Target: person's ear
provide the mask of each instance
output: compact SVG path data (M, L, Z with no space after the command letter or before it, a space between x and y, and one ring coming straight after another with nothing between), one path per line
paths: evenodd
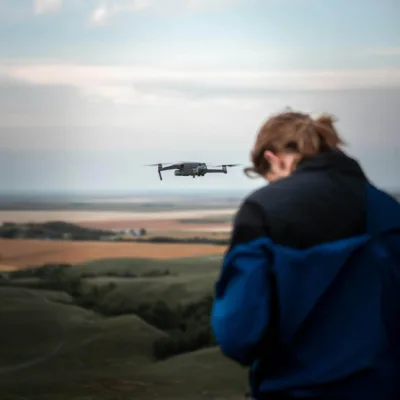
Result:
M276 169L280 170L285 168L285 162L278 156L272 152L268 150L267 149L264 153L264 157L268 163L271 167L271 169L275 171Z
M277 161L277 156L275 154L268 150L267 149L264 153L264 157L268 164L273 165L275 165L278 160Z

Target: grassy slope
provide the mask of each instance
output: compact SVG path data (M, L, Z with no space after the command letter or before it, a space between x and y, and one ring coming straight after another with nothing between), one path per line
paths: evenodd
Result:
M231 398L235 396L240 396L247 390L247 376L244 370L223 357L218 348L210 348L174 357L165 361L149 366L144 367L140 375L142 382L151 381L153 385L157 387L164 397L171 398L184 398L183 394L191 395L196 395L201 398L199 395L208 396L202 398L226 397ZM176 395L181 393L181 397Z
M41 399L45 400L84 399L172 399L213 399L212 395L232 399L240 398L246 387L246 372L223 357L217 349L208 349L175 357L162 362L154 363L151 352L153 342L164 334L133 315L105 319L94 313L69 304L70 299L65 294L49 291L0 287L0 327L0 343L5 343L0 352L0 399ZM117 287L107 300L111 302L126 301L132 303L162 299L171 304L202 297L205 293L210 293L219 267L219 260L215 257L204 257L171 261L147 260L104 260L89 263L83 267L71 269L70 274L90 273L101 275L87 280L94 284L116 281ZM139 273L157 269L168 270L179 275L157 278L119 278L100 276L112 271ZM34 365L12 371L12 367L28 361L37 361Z
M113 305L119 302L124 303L152 303L160 300L164 301L170 306L176 306L179 302L183 304L201 300L206 294L212 294L212 286L216 278L216 274L210 273L206 274L183 276L170 276L155 278L120 278L104 277L88 279L86 280L95 285L104 285L114 281L117 285L117 288L105 296L104 303L108 305L112 308L116 308Z
M139 274L144 273L150 270L158 270L163 271L167 269L172 273L188 275L209 272L214 272L218 271L221 260L221 255L213 255L211 256L192 257L177 259L161 259L135 258L105 259L88 262L80 265L81 267L73 270L74 274L80 275L88 273L92 273L98 275L103 275L109 272L118 273L122 275L126 272L130 272Z
M89 273L97 276L86 280L95 285L103 285L113 281L117 284L117 288L106 296L107 303L111 305L116 302L120 301L137 303L144 302L162 300L171 305L175 305L179 302L189 302L198 300L213 291L213 286L218 274L221 256L206 256L200 257L171 260L131 259L107 260L101 260L88 263L81 267L71 270L71 274L81 276ZM123 278L124 274L129 273L140 275L149 271L162 271L167 270L171 272L171 276L155 278ZM116 277L103 276L111 271L122 276Z

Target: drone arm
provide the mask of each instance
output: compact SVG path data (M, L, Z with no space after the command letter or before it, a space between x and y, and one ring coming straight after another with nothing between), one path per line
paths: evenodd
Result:
M179 166L175 165L171 165L169 166L163 167L158 170L163 171L165 171L170 170L179 169Z
M226 172L222 169L207 169L206 172L209 173L224 173Z

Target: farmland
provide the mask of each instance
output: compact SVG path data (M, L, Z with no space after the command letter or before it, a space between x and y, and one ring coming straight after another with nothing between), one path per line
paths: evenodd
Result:
M226 246L211 244L148 243L144 242L104 241L87 239L83 231L81 240L16 238L0 239L0 305L1 342L0 357L0 398L6 400L25 399L42 400L105 400L118 399L169 400L183 398L190 400L217 399L237 400L242 398L247 386L247 371L225 358L213 340L209 320L210 307L215 283ZM158 236L184 238L199 237L228 238L235 209L231 204L214 207L171 207L155 202L145 208L140 202L126 200L115 208L100 203L66 207L48 207L38 204L25 209L21 206L0 211L0 221L25 224L35 223L29 227L33 233L44 229L36 225L53 220L55 229L85 228L115 231L146 228L146 239Z
M49 263L66 263L77 264L89 261L101 259L126 258L157 258L164 259L207 255L222 254L225 250L225 246L188 244L184 245L178 244L129 243L85 242L55 241L33 240L16 240L0 239L0 252L1 256L0 265L7 265L15 267L20 267L38 265Z
M237 210L234 208L227 208L223 209L196 210L164 211L139 212L95 211L90 210L82 211L70 211L66 210L62 211L50 210L42 211L44 210L32 211L24 210L12 211L0 211L0 222L10 221L17 222L30 222L57 221L97 223L101 222L126 221L152 221L177 220L187 218L201 218L213 216L222 216L231 215Z
M177 233L192 232L222 232L229 233L231 229L231 224L235 209L223 209L221 210L198 210L143 212L123 212L101 211L20 211L0 211L0 223L5 223L9 222L18 223L39 223L49 221L62 221L77 224L83 227L94 229L116 230L145 228L150 234L170 234L175 237Z
M163 259L221 254L225 251L225 246L220 246L209 244L196 244L156 243L114 242L84 241L80 242L61 240L37 240L29 238L16 240L0 239L0 265L2 269L39 265L47 263L62 263L79 264L91 260L121 258L159 258ZM84 228L91 229L120 230L138 228L146 228L148 238L160 235L165 237L188 238L195 236L207 237L216 239L227 238L231 229L231 224L227 223L232 217L234 209L221 210L175 211L165 212L141 213L99 212L19 211L0 212L0 218L3 212L3 222L9 221L23 223L31 222L60 221L72 222Z

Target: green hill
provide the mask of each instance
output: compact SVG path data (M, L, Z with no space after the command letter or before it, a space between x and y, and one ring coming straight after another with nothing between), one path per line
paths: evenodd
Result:
M39 363L60 351L66 344L69 333L79 326L80 330L98 318L93 312L71 305L64 305L53 301L64 297L68 299L69 296L63 293L55 293L52 301L48 292L40 292L23 289L2 287L0 291L0 340L1 346L0 373L4 374L8 371L19 370L15 366L34 365Z
M104 286L112 283L116 283L116 288L108 293L102 298L101 303L102 308L106 308L111 311L128 305L162 301L166 302L170 306L175 306L179 304L186 304L195 301L199 301L206 295L212 295L213 285L216 278L216 273L208 273L206 274L180 276L170 276L151 278L116 278L102 277L85 280L95 286Z
M174 400L226 399L233 400L242 398L246 387L247 372L225 358L215 346L192 352L194 346L206 346L209 333L209 301L220 266L220 257L199 257L174 260L147 260L137 259L101 260L81 266L48 266L39 270L19 273L5 280L0 288L0 344L0 398L6 400L36 399L45 400L90 399L109 400L147 399ZM157 361L155 349L165 345L170 347L163 351L164 361Z
M146 382L150 382L160 390L164 398L170 398L171 400L179 393L191 394L194 399L205 398L235 398L235 396L242 399L247 389L247 374L244 369L234 364L222 356L218 348L210 348L201 350L178 356L172 358L144 368L140 375L140 379Z
M101 276L108 275L125 276L131 274L135 274L139 275L151 271L163 271L167 270L174 274L187 275L211 272L215 273L219 270L221 262L222 256L218 255L211 256L189 257L174 259L159 259L137 258L105 259L92 261L79 265L80 268L75 268L69 272L77 276Z

